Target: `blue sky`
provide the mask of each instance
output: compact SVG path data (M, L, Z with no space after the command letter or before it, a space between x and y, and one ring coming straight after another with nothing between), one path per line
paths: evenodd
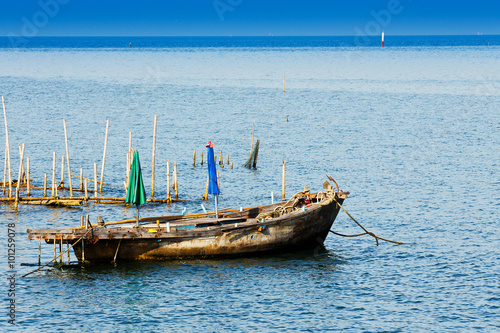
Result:
M3 0L0 15L0 35L6 36L10 34L29 36L211 36L314 35L338 35L379 34L382 29L388 34L399 35L496 34L500 34L500 0L457 0L453 1L425 0L354 0L350 1L330 0L284 1L260 0L137 0Z

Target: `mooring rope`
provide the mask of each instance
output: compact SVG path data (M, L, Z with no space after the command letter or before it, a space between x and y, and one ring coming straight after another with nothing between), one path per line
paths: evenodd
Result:
M367 230L352 216L347 211L334 197L334 200L345 213L365 232L361 234L353 235L345 235L337 233L331 230L329 231L333 233L333 234L345 237L357 237L365 235L369 235L375 238L377 247L379 244L378 240L380 239L381 240L393 243L400 245L407 244L407 243L395 241L380 237Z
M87 235L92 229L89 229L86 233L79 238L76 242L69 247L63 252L59 254L60 255L45 264L30 272L24 275L22 275L23 278L39 270L48 265L59 258L63 256L62 255L70 250L75 245ZM56 241L54 238L54 242Z

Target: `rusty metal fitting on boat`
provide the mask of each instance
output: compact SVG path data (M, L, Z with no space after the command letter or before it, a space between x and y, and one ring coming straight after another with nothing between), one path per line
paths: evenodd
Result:
M103 216L97 216L97 226L100 227L105 227L105 223L102 217Z

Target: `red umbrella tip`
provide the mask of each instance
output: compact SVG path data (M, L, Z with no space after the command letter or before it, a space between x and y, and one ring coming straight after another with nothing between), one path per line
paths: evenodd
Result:
M205 147L210 148L214 148L214 144L210 141L209 141L207 146Z

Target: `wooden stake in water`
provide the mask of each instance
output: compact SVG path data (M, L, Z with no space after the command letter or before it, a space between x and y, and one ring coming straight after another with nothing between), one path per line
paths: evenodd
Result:
M18 179L18 182L24 182L22 183L26 184L26 177L25 172L24 161L21 161L21 179ZM19 148L19 152L21 155L21 148L22 150L21 144L18 144Z
M8 133L8 125L6 113L5 103L4 96L2 96L2 100L4 116L5 127L6 139L6 145L7 165L7 169L9 185L9 190L8 197L11 198L12 196L12 181L11 168L10 149L10 145Z
M208 193L209 181L209 177L207 174L207 179L205 192L202 198L204 200L208 200Z
M81 166L80 171L80 190L83 191L83 169Z
M98 191L97 178L97 165L98 164L94 163L94 184L95 196L97 199L98 195Z
M24 154L25 145L23 143L22 146L20 154L20 163L18 176L18 180L16 190L16 204L18 201L18 197L20 186L22 174L22 170Z
M41 237L39 240L38 256L38 265L41 265Z
M88 180L89 179L85 178L84 189L85 187L85 202L89 201L88 200Z
M47 195L47 173L45 173L44 176L44 190L43 197L46 197Z
M282 174L282 200L285 200L285 167L286 163L287 162L283 161Z
M56 152L53 152L53 162L52 179L52 185L51 187L52 189L51 193L51 197L53 197L57 195L56 178Z
M70 192L70 197L73 197L73 192L71 176L70 161L69 148L67 135L66 124L65 119L63 119L64 129L65 133L66 149L66 156L68 171L69 184Z
M64 171L65 167L64 166L65 157L66 156L62 155L61 168L61 179L60 183L61 187L64 187Z
M69 247L69 243L67 243L67 251L66 249L68 261L68 266L70 263L70 254Z
M202 167L203 165L203 152L201 152L200 157L200 161Z
M107 120L105 136L104 150L103 155L102 167L101 171L100 186L100 191L102 192L103 181L104 175L105 164L107 147L107 143L109 127L109 120Z
M127 154L127 159L126 174L126 178L125 189L127 192L128 188L129 178L130 174L131 164L131 160L132 142L132 133L130 130L129 135L129 148Z
M2 187L3 193L5 196L6 182L7 165L7 150L5 151L4 168L4 173Z
M60 260L60 264L63 264L63 258L62 254L63 240L61 236L59 247Z
M193 155L193 167L197 166L196 165L196 161L195 163L196 157L196 150L194 150Z
M170 172L169 161L167 158L167 202L171 202L170 185Z
M157 115L155 115L154 119L154 123L153 142L152 163L152 183L151 196L154 197L154 191L155 171L155 156L156 140L157 120Z
M30 160L31 159L27 158L27 170L26 168L27 174L27 196L30 196Z
M178 186L177 169L177 164L178 163L174 162L174 174L175 190L175 198L178 199Z

